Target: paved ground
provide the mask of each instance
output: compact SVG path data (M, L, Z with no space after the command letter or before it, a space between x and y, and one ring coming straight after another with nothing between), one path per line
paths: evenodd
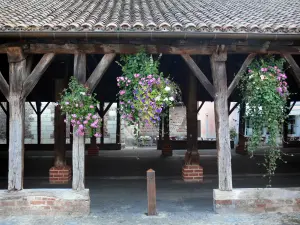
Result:
M229 225L250 224L257 225L261 224L274 225L278 224L283 225L300 224L300 215L292 214L287 215L279 214L235 215L219 215L214 213L212 209L212 189L217 188L217 159L215 150L201 150L201 164L204 168L205 178L203 184L186 184L180 179L182 162L185 151L174 151L174 156L169 158L160 158L160 151L142 149L138 150L116 151L102 151L99 157L86 157L86 187L90 189L91 195L91 215L87 217L33 217L29 216L19 217L0 218L0 225L61 225L80 225L101 224L106 225L113 224L136 225L134 224L149 225L161 224L180 225L184 224L191 225L206 225L213 224L220 225L224 224ZM27 152L25 162L25 179L24 184L25 188L70 188L70 185L49 185L47 177L48 171L52 164L53 157L48 153L42 152L34 153ZM233 184L234 188L257 187L265 187L267 181L261 177L262 169L256 164L263 159L260 154L253 160L246 156L241 156L233 154L232 160L234 177ZM294 157L286 157L288 164L280 164L277 177L274 178L273 187L300 187L300 157L297 153ZM155 169L157 174L157 200L158 216L148 218L145 214L147 209L145 171L150 168ZM7 158L6 154L0 154L0 189L7 189ZM69 164L72 159L68 157Z
M58 225L62 224L67 225L82 225L97 224L104 225L113 224L136 225L134 224L149 225L161 224L180 225L205 225L214 224L218 225L227 224L229 225L250 224L256 225L261 224L273 225L280 224L300 224L300 215L293 214L285 215L281 214L233 215L219 215L214 213L212 209L212 189L217 187L217 179L213 178L209 179L207 178L203 184L188 184L176 179L157 179L157 202L158 216L148 218L145 214L147 209L146 194L146 181L139 179L109 180L87 179L86 186L90 189L91 195L91 215L86 217L34 217L30 216L18 217L0 218L1 225ZM246 178L234 178L234 187L264 187L265 180L252 177ZM274 187L291 186L289 187L300 186L300 176L280 176L274 179ZM34 187L45 188L54 186L48 184L47 180L35 180L27 180L28 188ZM58 187L71 187L68 185L62 185Z

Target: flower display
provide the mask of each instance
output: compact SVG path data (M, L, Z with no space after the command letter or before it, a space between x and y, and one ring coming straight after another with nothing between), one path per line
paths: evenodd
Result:
M284 121L287 116L287 109L286 102L290 95L288 90L287 77L283 70L283 65L285 61L282 59L276 59L270 56L268 57L260 58L251 63L247 72L241 81L243 81L241 86L243 95L243 99L246 104L246 116L252 126L252 134L248 142L248 151L253 154L254 151L262 144L261 139L263 129L266 128L268 132L269 136L266 143L268 147L265 151L265 161L263 164L267 171L267 175L270 183L276 169L276 162L281 159L281 154L282 154L277 141L280 136Z
M55 106L60 107L63 114L66 114L66 118L65 123L70 122L73 127L73 134L80 136L91 136L100 137L101 135L97 130L101 124L101 120L99 116L96 111L96 107L98 103L95 98L95 95L90 94L88 88L81 84L79 84L75 77L71 77L67 90L66 88L61 95L61 100Z
M164 77L162 73L159 73L158 66L159 68L159 60L153 60L152 56L148 56L144 51L142 51L135 55L130 55L122 56L120 66L122 67L123 75L117 78L117 85L120 89L118 95L120 103L120 112L123 119L127 121L130 125L139 124L148 126L149 125L156 125L160 120L164 108L173 106L180 95L180 91L177 85L169 78Z

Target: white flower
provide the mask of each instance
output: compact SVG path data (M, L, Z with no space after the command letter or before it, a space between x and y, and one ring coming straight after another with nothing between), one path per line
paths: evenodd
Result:
M174 98L173 97L169 97L170 102L171 101L174 101Z
M157 96L155 99L155 101L159 101L160 100L160 96Z
M266 77L263 75L260 76L261 80L264 80Z
M254 76L252 75L250 75L249 78L250 79Z
M168 98L165 98L164 101L168 101Z
M86 95L86 93L84 92L80 92L81 95Z
M165 89L166 91L170 91L172 89L170 87L166 86Z

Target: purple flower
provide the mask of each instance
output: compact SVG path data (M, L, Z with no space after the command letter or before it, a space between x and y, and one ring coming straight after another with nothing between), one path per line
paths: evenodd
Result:
M276 89L278 93L282 93L282 88L281 87L277 87L277 89Z

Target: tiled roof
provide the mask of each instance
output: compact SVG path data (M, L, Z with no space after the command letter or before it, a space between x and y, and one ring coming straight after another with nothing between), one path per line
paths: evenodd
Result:
M161 31L179 31L202 32L236 32L259 33L300 33L300 0L0 0L0 31L22 30L29 31L47 31L51 30L58 31Z

